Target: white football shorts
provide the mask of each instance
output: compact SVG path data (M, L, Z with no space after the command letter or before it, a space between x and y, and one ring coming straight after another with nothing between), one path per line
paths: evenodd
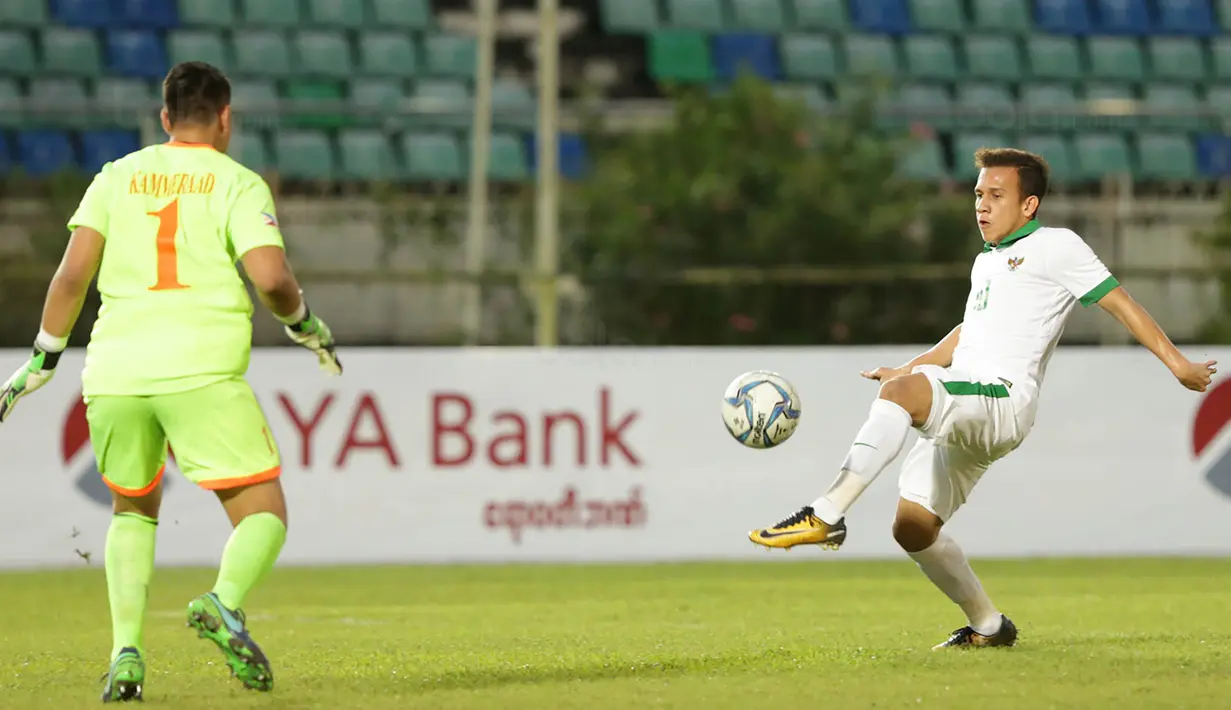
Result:
M974 377L960 371L932 365L921 365L911 371L925 375L931 383L933 394L932 408L928 419L919 430L920 437L907 455L900 474L899 486L901 498L917 503L946 522L962 506L981 477L990 465L1019 447L1029 430L1019 425L1018 414L1023 404L1006 380Z

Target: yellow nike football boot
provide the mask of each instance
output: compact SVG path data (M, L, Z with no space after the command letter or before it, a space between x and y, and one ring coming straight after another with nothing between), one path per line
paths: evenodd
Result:
M749 539L756 544L769 548L788 549L797 545L812 544L830 550L837 550L846 538L847 532L845 521L841 520L834 525L829 525L816 516L812 506L805 506L800 511L769 528L749 531Z

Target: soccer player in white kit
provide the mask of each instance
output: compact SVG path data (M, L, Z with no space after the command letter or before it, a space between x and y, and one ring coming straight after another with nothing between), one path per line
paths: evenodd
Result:
M779 549L808 543L836 550L846 538L845 512L902 449L911 427L921 435L903 464L893 535L926 576L964 612L970 623L933 648L1011 646L1017 641L1017 628L990 600L957 543L943 529L990 465L1021 445L1034 423L1041 383L1070 313L1078 302L1087 307L1096 303L1113 315L1190 390L1206 391L1216 362L1195 363L1183 356L1149 314L1135 302L1078 234L1066 228L1040 226L1037 213L1048 186L1049 168L1042 156L1010 148L980 149L974 156L980 172L975 189L976 218L984 243L971 271L971 288L962 322L934 347L900 367L871 370L861 374L883 384L828 493L776 525L748 533L753 543Z

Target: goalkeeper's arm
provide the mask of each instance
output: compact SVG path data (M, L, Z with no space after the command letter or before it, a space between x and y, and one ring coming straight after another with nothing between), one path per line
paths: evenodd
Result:
M328 326L311 312L302 296L302 292L283 249L276 246L260 246L247 251L241 258L245 272L258 294L259 299L286 327L286 334L292 341L317 353L322 369L332 374L341 374L342 368L334 349L334 339Z

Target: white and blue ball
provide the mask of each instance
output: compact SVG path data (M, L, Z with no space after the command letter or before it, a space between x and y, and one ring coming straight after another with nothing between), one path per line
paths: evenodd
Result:
M727 429L734 439L747 447L761 449L774 447L786 441L797 428L801 412L800 399L792 384L778 373L758 370L745 373L734 379L726 389L723 402L723 418Z

